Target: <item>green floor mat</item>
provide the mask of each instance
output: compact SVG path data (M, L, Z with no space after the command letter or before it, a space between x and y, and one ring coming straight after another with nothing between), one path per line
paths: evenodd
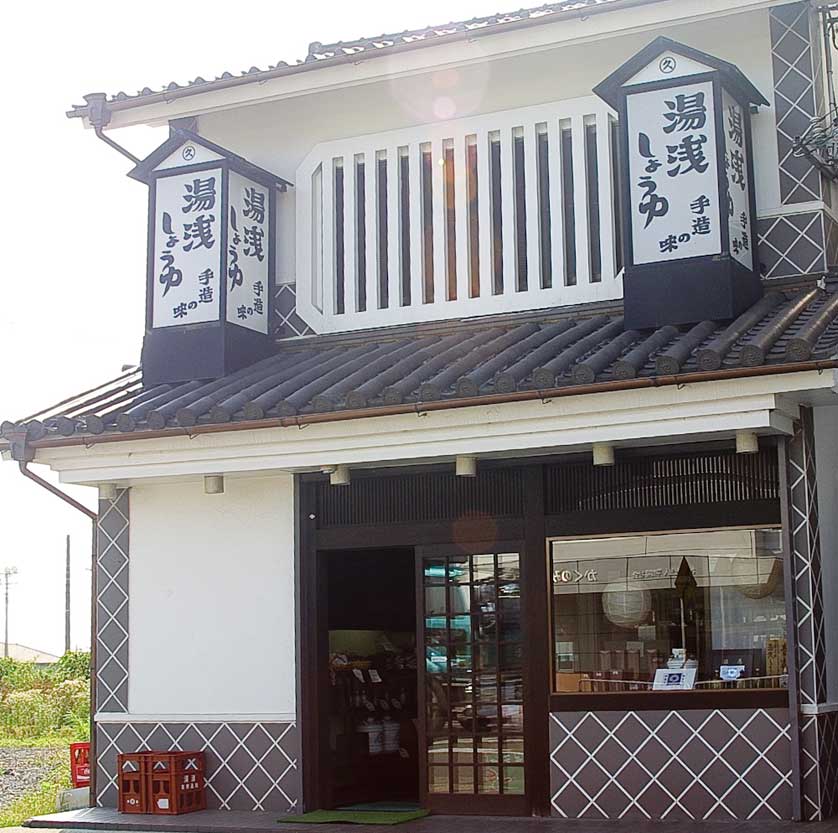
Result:
M417 809L405 811L366 810L346 809L342 810L317 810L298 816L287 816L277 820L284 823L319 824L338 824L342 823L382 825L394 825L422 818L429 814L429 810Z

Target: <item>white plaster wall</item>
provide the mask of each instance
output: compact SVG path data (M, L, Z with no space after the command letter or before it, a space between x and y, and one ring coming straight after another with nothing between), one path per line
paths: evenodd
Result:
M291 474L257 478L226 478L224 495L204 495L203 481L138 485L131 492L129 600L129 710L134 715L294 715L295 709L294 542L293 481Z
M821 406L814 408L815 426L815 447L818 481L818 503L821 543L823 592L826 636L828 700L838 704L838 602L838 513L838 406Z
M294 182L298 165L309 151L319 142L429 123L439 120L591 95L594 86L658 35L662 34L737 64L773 105L753 118L757 201L760 212L779 207L779 188L768 11L764 9L736 15L605 38L587 43L567 44L502 59L475 61L484 45L479 40L461 47L464 56L473 62L460 66L446 66L429 73L401 77L203 115L199 122L201 134ZM279 206L279 258L277 276L280 282L294 281L294 200L293 189L281 196Z

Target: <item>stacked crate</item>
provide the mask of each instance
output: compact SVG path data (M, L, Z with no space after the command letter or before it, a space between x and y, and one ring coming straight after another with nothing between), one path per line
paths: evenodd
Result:
M206 809L205 776L205 760L203 752L145 752L118 755L119 783L119 811L126 813L145 813L175 815Z
M149 813L147 797L146 753L128 753L118 755L118 771L119 811L123 813Z

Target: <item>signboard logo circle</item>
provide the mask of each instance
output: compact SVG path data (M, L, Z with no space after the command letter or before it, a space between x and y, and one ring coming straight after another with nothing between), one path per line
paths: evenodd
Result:
M195 147L192 145L186 145L183 149L182 156L185 161L191 161L195 157L196 151Z
M677 67L677 63L674 57L670 56L664 56L659 63L659 69L662 74L671 74Z

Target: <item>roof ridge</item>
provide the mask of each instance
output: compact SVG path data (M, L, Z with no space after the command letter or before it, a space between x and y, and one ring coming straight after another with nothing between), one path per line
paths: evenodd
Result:
M208 80L199 75L185 83L170 82L157 89L146 86L133 95L122 91L109 95L97 93L85 95L85 105L73 105L66 115L71 118L89 116L91 99L104 100L115 109L136 106L144 99L162 98L168 101L177 97L259 81L310 69L315 65L331 65L344 61L356 60L359 53L378 54L397 49L413 48L445 40L493 33L499 29L517 28L569 17L576 13L589 14L595 11L606 11L615 6L644 5L662 0L561 0L507 12L498 12L484 16L371 37L362 37L346 41L339 41L325 45L318 41L310 43L305 57L293 63L281 60L265 69L254 66L237 74L227 70Z

